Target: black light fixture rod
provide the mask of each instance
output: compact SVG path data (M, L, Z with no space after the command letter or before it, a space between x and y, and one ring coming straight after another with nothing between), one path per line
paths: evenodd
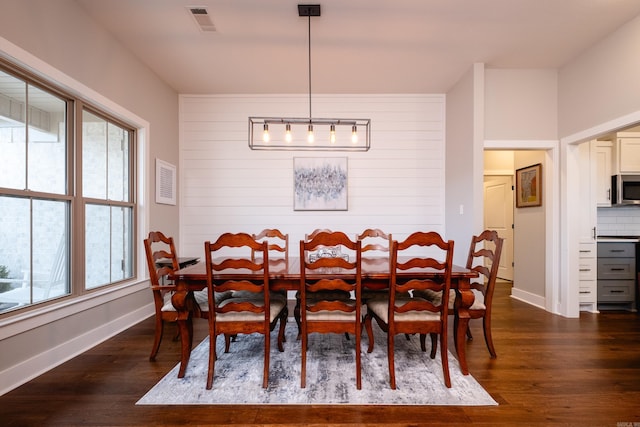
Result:
M312 117L312 111L311 88L311 14L308 17L308 74L309 84L308 82L309 90L309 119L311 123Z
M308 75L309 83L308 81L309 95L309 121L312 122L312 116L311 83L311 16L321 16L321 9L319 4L299 4L298 7L299 16L303 17L304 16L308 17Z

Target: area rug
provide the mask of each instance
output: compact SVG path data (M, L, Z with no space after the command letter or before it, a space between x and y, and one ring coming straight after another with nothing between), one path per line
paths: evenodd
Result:
M449 362L452 387L448 389L444 384L440 356L430 360L429 350L425 353L420 350L418 335L407 341L403 335L397 335L395 356L397 390L390 389L386 346L386 335L374 324L375 346L373 353L366 353L368 340L364 332L362 342L362 389L357 391L355 377L355 352L353 335L349 340L342 334L310 334L308 347L306 388L300 388L301 342L296 340L296 324L287 324L285 350L282 354L277 349L276 332L271 334L270 371L268 389L262 389L263 339L259 334L241 335L231 344L230 353L224 353L224 339L220 336L217 341L218 360L216 361L213 389L205 390L209 342L207 338L193 350L184 379L177 378L179 365L174 368L137 402L138 405L237 404L297 404L330 405L341 404L364 405L438 405L489 406L498 404L471 375L462 375L456 358L450 354Z

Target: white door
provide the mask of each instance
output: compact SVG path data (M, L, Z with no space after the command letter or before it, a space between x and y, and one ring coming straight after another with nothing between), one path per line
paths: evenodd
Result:
M500 237L504 238L503 246L501 256L498 277L506 280L513 281L513 255L514 251L513 242L513 211L514 207L513 190L513 177L509 175L501 176L503 175L489 176L484 176L484 228L497 231Z

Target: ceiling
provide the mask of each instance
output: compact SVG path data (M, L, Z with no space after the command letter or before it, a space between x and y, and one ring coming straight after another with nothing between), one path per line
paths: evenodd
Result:
M326 0L316 1L268 0L76 0L88 14L179 93L203 94L246 93L305 93L309 91L308 44L309 18L298 16L297 4L321 4L321 17L311 17L311 84L313 93L446 93L475 62L485 63L487 68L559 68L601 39L640 13L640 0ZM202 32L188 7L205 7L216 29L212 32Z

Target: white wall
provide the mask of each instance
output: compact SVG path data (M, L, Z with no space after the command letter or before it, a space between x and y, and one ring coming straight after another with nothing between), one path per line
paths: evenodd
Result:
M204 240L215 238L223 232L257 232L264 228L277 228L290 235L290 254L297 255L299 241L315 228L328 228L343 231L353 236L370 227L379 228L393 234L394 238L400 240L416 230L433 230L444 233L444 129L445 95L313 95L314 117L371 118L371 150L364 152L254 151L248 148L248 116L287 117L305 117L309 98L303 95L207 96L180 95L181 242L180 253L187 255L202 255ZM293 211L293 157L348 157L348 211Z
M148 166L156 156L177 163L178 116L177 94L111 36L100 28L74 0L33 0L26 2L19 0L3 0L0 15L0 55L18 62L35 73L52 79L74 93L142 129L139 142L147 150L140 153L139 164ZM138 250L139 278L116 289L88 294L68 302L63 302L36 309L17 317L0 318L0 347L4 350L0 359L0 395L153 314L152 301L146 280L146 265ZM154 169L140 170L139 182L149 184L138 193L140 213L151 228L158 228L178 236L178 206L160 206L153 203ZM141 238L135 242L141 247ZM138 230L142 236L146 230Z
M640 108L640 58L638 51L640 36L640 15L609 36L598 43L561 69L559 73L559 136L566 137L609 122L620 127L632 124L624 117L634 114L629 120L639 121L638 112ZM605 133L613 129L607 126L595 131ZM585 140L598 135L586 135Z
M479 234L483 227L483 152L484 116L484 64L475 64L447 94L447 133L446 156L446 236L456 242L454 263L465 265L470 239L473 234Z
M541 179L542 197L542 206L519 208L514 209L514 224L515 228L514 239L514 286L512 294L526 301L533 302L537 300L538 305L544 306L546 278L546 243L545 234L546 225L545 210L546 206L550 201L543 181ZM541 151L514 151L514 167L517 169L540 163L542 164L542 175L548 174L545 159L545 153Z
M556 70L504 69L487 69L485 73L486 94L485 99L485 140L542 140L557 139L558 129L557 101L558 91Z

